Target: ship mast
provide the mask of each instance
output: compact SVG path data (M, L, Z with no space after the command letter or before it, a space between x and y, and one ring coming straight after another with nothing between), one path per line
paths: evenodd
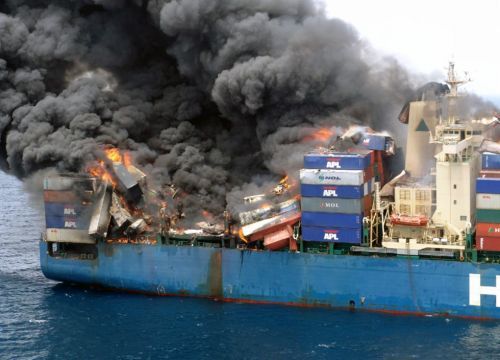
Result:
M450 93L447 95L450 97L457 97L459 96L458 91L458 87L468 82L470 82L470 79L461 79L456 76L455 70L455 66L454 62L450 61L449 63L448 72L448 78L446 82L450 87Z
M448 77L445 82L449 85L450 91L447 97L449 98L448 105L448 125L455 124L455 116L456 100L460 95L458 91L459 86L464 84L470 82L470 78L466 78L464 79L457 77L455 70L455 63L450 60L448 70Z

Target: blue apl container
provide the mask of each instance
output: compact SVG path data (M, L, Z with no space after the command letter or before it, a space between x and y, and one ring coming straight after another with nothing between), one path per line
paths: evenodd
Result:
M368 134L363 138L362 143L362 145L366 147L367 149L374 150L384 151L386 150L388 137L383 135L380 135Z
M79 204L50 203L46 202L44 205L45 209L45 215L48 216L65 217L63 216L77 217L82 215L85 211L85 210L89 211L91 210Z
M345 228L357 229L362 226L363 214L341 214L333 213L311 212L303 212L301 221L303 226L324 227L328 228L332 227Z
M65 229L73 229L84 230L88 229L89 225L89 220L85 218L74 217L64 216L66 217L54 216L49 216L45 215L46 224L46 228Z
M301 197L313 197L336 198L355 199L359 199L371 193L373 181L369 181L360 186L334 185L317 185L301 184Z
M479 193L496 194L500 194L500 178L477 178L476 183L476 192Z
M313 153L304 155L304 168L309 169L323 169L356 170L362 170L370 166L372 153L370 152L360 154L356 153L335 153L321 154Z
M500 169L500 154L485 152L483 153L482 154L482 169L488 169L495 170Z
M302 237L304 241L327 242L349 243L356 244L360 244L362 241L362 234L361 229L330 228L310 227L306 226L302 226Z

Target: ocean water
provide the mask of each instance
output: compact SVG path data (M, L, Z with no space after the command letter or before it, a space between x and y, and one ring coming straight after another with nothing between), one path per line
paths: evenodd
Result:
M43 224L39 201L28 196L20 182L0 172L0 359L333 359L432 359L439 358L462 359L492 359L500 357L500 322L481 322L429 317L395 316L367 313L271 306L224 303L207 300L167 297L155 297L96 291L62 285L45 279L39 269L37 244Z

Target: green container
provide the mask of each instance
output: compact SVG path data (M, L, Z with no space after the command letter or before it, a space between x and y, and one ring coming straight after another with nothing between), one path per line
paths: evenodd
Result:
M500 210L477 209L476 212L476 216L477 222L486 223L500 223Z

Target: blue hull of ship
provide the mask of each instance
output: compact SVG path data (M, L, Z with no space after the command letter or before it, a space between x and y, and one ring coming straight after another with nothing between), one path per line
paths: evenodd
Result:
M398 313L432 314L490 319L500 319L500 310L494 294L480 295L480 305L470 305L470 293L471 289L470 274L479 274L481 286L489 289L500 288L500 265L438 260L428 260L404 258L386 258L298 253L257 251L181 246L120 244L98 244L98 257L94 260L83 260L52 257L48 255L46 242L40 241L41 268L46 277L58 281L99 286L113 289L161 295L176 295L206 297L229 301L283 304L301 306L320 306L357 309Z

